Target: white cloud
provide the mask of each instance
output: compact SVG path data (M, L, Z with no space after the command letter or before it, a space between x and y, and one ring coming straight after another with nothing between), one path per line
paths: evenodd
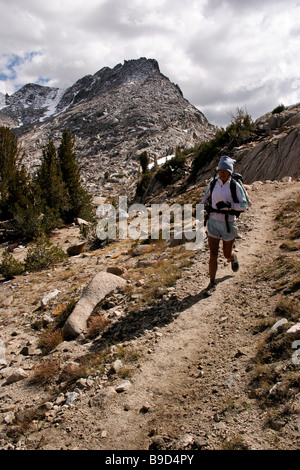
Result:
M202 111L213 124L226 125L229 121L229 115L238 107L246 106L249 113L255 118L272 109L281 102L287 105L300 101L299 73L297 59L300 42L300 5L298 0L147 0L53 0L47 3L36 0L0 0L0 91L10 93L25 83L47 80L50 86L67 87L86 74L93 74L105 66L113 67L125 60L143 57L154 58L158 61L162 73L180 86L185 97Z

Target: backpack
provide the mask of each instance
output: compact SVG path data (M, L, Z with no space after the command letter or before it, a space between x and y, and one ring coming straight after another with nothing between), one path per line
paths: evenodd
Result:
M228 221L228 215L234 215L238 218L242 212L231 209L224 211L212 208L212 193L218 178L215 176L210 184L210 195L208 201L208 203L205 208L206 214L204 225L206 225L208 219L211 212L216 212L224 214L228 232L230 231ZM232 173L231 175L230 186L231 194L234 204L239 202L237 195L237 182L241 186L243 190L248 204L250 205L252 204L250 200L246 190L243 184L243 178L241 174L237 173Z

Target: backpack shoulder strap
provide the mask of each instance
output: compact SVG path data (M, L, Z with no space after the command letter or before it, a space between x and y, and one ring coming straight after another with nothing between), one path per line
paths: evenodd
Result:
M230 183L230 187L232 198L235 203L238 203L239 201L237 196L236 183L237 183L235 179L233 178L231 178ZM210 198L211 200L213 190L217 181L217 178L215 178L211 181L210 186Z
M237 188L235 179L231 178L230 184L230 188L232 197L234 203L238 203L239 201L237 196L237 192L236 190Z
M212 194L214 188L217 181L217 178L213 178L211 182L210 183L210 196L211 198Z

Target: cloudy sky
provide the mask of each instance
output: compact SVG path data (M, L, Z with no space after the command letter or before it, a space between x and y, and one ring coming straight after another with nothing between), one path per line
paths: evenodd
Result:
M127 60L144 57L157 59L162 73L179 86L187 99L204 113L211 123L224 127L229 123L237 108L245 108L254 119L272 110L279 104L291 105L300 102L300 0L50 0L0 0L0 92L11 94L28 82L66 88L85 75L93 74L105 66L112 67Z

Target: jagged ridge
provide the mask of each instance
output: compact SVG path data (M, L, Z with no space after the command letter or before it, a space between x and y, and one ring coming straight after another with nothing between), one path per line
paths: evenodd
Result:
M138 161L140 153L145 150L154 159L174 153L177 146L191 147L213 136L216 127L210 125L201 111L193 106L184 98L181 89L160 72L157 60L141 58L120 63L112 69L106 66L93 75L86 75L65 91L37 85L27 85L9 98L7 102L15 103L17 94L18 107L12 104L7 106L0 111L0 125L10 120L10 126L20 135L27 154L27 166L33 171L39 165L43 147L50 137L59 142L63 128L69 128L76 139L75 148L81 168L84 181L90 191L97 194L115 196L121 193L134 191L139 165ZM109 182L104 177L108 172L110 176L117 174L120 179L111 178Z

